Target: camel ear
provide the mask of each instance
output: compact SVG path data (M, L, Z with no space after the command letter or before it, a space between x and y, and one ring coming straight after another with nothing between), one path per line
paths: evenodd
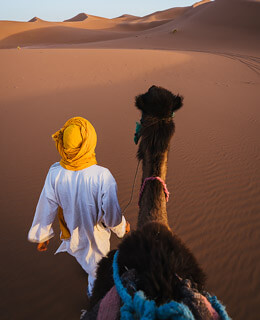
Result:
M143 111L144 105L142 98L142 95L139 95L135 97L135 105L139 110Z
M154 85L152 85L148 90L149 94L150 93L155 89L156 89L158 88Z
M178 95L176 96L174 96L173 99L173 105L172 110L173 112L181 108L183 104L183 97Z

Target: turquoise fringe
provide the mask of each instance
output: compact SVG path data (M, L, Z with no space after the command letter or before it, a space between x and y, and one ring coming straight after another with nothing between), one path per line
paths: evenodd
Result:
M115 285L118 293L121 299L122 299L123 305L120 310L121 316L120 320L134 320L138 319L145 320L153 320L157 319L162 320L195 320L194 316L190 310L185 304L172 301L161 306L157 307L155 301L151 300L147 300L145 296L143 291L137 291L132 299L131 295L127 291L125 287L124 287L120 278L117 260L118 260L118 251L115 252L113 263L113 276ZM231 320L227 314L224 306L219 302L215 296L207 298L220 316L222 320Z

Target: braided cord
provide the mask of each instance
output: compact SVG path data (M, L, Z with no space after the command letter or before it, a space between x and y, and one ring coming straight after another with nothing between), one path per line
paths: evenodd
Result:
M141 188L140 190L139 199L139 205L140 207L140 203L143 192L147 181L150 181L157 180L162 184L164 191L166 199L166 202L168 202L170 193L169 192L167 188L166 184L160 177L156 176L157 177L149 177L145 178Z
M224 305L220 303L216 296L211 296L207 297L212 306L217 312L221 318L223 320L231 320L227 313Z

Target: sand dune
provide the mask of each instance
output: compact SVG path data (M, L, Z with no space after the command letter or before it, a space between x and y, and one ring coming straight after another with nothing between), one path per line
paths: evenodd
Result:
M209 48L214 47L218 49L222 47L229 48L229 49L250 46L250 50L254 48L256 52L260 48L258 39L260 31L260 21L259 17L260 9L260 4L252 1L241 1L231 0L229 1L217 0L193 8L188 11L179 19L170 23L164 28L162 26L162 32L173 30L178 30L174 36L173 43L178 47L185 46L189 46L193 49L197 46L201 48Z
M140 17L132 15L127 14L123 14L125 15L122 15L118 17L114 18L114 20L116 19L120 20L118 19L125 20L132 20L140 18Z
M156 47L167 49L181 49L215 51L223 52L223 48L227 51L233 53L237 51L247 53L252 51L256 53L260 48L260 44L258 40L260 31L260 3L255 1L215 0L217 1L202 1L190 7L180 8L174 8L151 14L144 17L137 17L126 15L112 19L108 19L89 15L82 13L64 22L45 22L38 18L36 19L37 23L28 23L5 21L0 21L0 48L10 48L20 46L60 45L83 44L91 43L87 46L103 47L148 48L152 49ZM103 44L103 40L112 40L119 39L108 43Z
M123 15L117 18L109 19L81 13L70 19L68 19L63 22L48 22L36 17L32 18L29 22L35 22L31 24L20 22L0 21L0 48L13 48L19 46L46 45L64 44L96 42L115 39L123 37L117 33L126 32L136 34L162 25L184 14L189 8L174 8L154 13L143 17L137 17L129 15ZM95 32L88 33L82 29L91 30L100 30L96 33L97 37L95 42ZM111 32L101 35L104 30Z
M72 22L85 21L86 19L91 20L108 20L108 19L96 16L85 14L87 13L81 13L79 14L74 17L70 19L64 20L64 22Z
M116 26L117 29L125 30L129 31L142 32L142 31L152 29L159 26L164 24L183 15L188 9L189 11L189 7L186 7L182 8L173 8L161 11L156 12L145 16L144 17L140 17L128 15L123 15L112 20L121 21L121 23L118 23Z
M189 11L189 7L184 7L186 8L174 8L162 11L155 12L155 13L142 17L132 17L134 16L128 17L124 16L123 18L120 18L122 22L118 24L114 27L118 30L131 31L137 32L139 33L145 30L149 30L157 27L167 23L168 22L179 17L184 14L188 9ZM117 21L120 19L116 17Z
M134 97L155 83L184 96L184 107L175 116L176 132L172 141L168 166L167 185L171 194L168 206L169 220L172 229L189 245L208 275L208 289L224 302L231 317L237 320L258 320L260 295L259 286L260 254L259 150L259 93L260 89L259 24L259 1L218 0L181 9L175 8L143 17L122 16L114 19L107 19L90 16L85 20L65 22L45 22L38 18L33 22L0 21L0 48L0 54L1 160L1 254L2 294L0 302L0 320L19 319L46 319L73 320L79 319L80 310L86 306L86 276L73 258L65 254L53 255L59 243L58 229L55 223L56 237L51 240L49 251L39 255L34 245L27 242L26 238L49 165L59 160L51 136L68 118L80 115L90 120L96 128L98 136L97 159L99 164L109 168L117 180L120 205L123 209L129 200L136 166L136 146L133 141L135 123L141 116L134 107ZM134 228L137 220L139 184L142 175L139 171L133 201L125 215ZM113 238L113 248L118 241Z
M81 13L79 14L74 17L70 19L64 20L64 22L80 21L83 21L89 18L89 17L88 15L84 13Z
M186 24L187 28L192 25L193 26L198 25L202 28L204 26L206 27L210 25L212 27L217 26L223 28L233 28L237 32L241 31L245 32L254 33L258 33L260 28L259 11L259 3L252 1L233 0L225 1L221 0L217 0L213 2L209 2L205 5L201 6L192 11L190 16L185 16Z
M43 20L35 16L36 17L34 17L27 22L47 22Z
M204 0L197 2L191 6L194 8L196 7L204 4L213 1L211 0Z
M232 0L218 0L211 2L207 2L195 7L190 7L180 16L159 26L149 30L149 29L139 33L132 38L117 40L106 44L96 43L90 47L103 47L108 45L112 47L137 48L144 48L155 49L153 48L168 49L203 51L225 53L240 53L258 55L260 48L259 36L260 32L260 22L259 18L260 12L260 2L242 0L238 1Z
M126 37L124 33L113 32L102 30L90 30L83 28L75 28L67 26L58 26L52 26L39 28L27 31L20 32L10 36L4 39L0 42L0 48L10 48L19 46L20 47L25 47L41 45L45 45L70 44L75 44L92 42L101 41Z
M167 10L161 11L156 12L152 14L150 14L144 17L139 19L140 22L152 21L171 20L175 19L178 17L182 16L185 12L189 10L190 7L182 7L178 8L172 8Z

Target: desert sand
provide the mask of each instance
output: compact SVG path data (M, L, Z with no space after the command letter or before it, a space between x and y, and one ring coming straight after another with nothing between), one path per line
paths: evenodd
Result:
M110 169L117 181L119 201L123 210L129 200L137 162L135 155L137 148L133 141L135 125L140 116L134 105L134 97L156 84L184 96L184 106L175 116L176 132L171 144L167 185L171 194L168 209L170 226L189 246L208 275L208 290L224 302L231 317L238 320L259 320L260 284L260 210L259 183L260 179L259 120L259 65L260 1L217 0L213 2L205 1L186 8L174 8L142 17L124 15L111 20L82 13L66 22L48 22L35 17L32 22L0 21L0 56L1 158L1 285L0 320L14 319L39 320L54 319L63 320L79 320L80 310L86 306L87 277L73 258L66 254L53 255L59 243L59 231L55 223L56 238L51 239L48 252L38 253L35 245L27 242L27 235L46 174L50 166L60 159L50 136L69 118L80 115L91 121L98 133L97 159L99 164ZM139 170L133 200L125 214L134 229L137 220L138 198L141 175ZM119 241L113 237L112 244L113 249Z

